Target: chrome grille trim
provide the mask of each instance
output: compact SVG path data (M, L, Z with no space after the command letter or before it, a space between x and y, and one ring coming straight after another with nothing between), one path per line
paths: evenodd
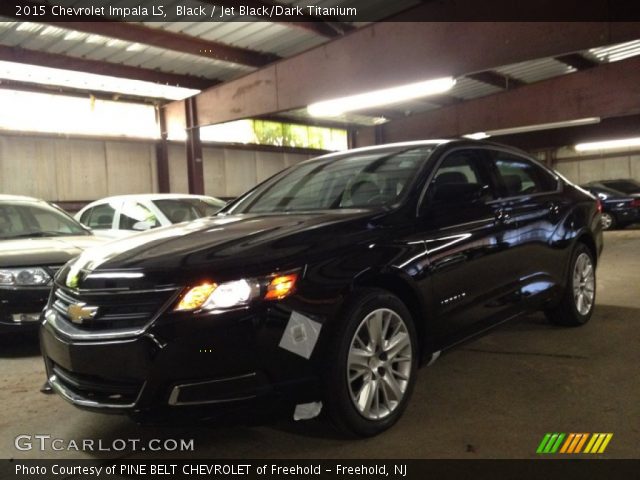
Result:
M135 301L131 296L122 297L121 292L104 292L92 291L89 299L80 292L64 290L56 285L44 317L44 323L50 325L57 332L69 338L81 340L122 338L138 336L144 333L149 326L176 301L182 289L178 287L163 288L156 290L133 291L126 292L133 294L150 293L167 294L153 302L153 299ZM99 312L95 319L88 320L81 324L72 323L68 314L68 305L76 303L82 303L99 307ZM134 324L117 326L118 322L129 322ZM131 306L132 312L118 311L122 309L126 310L127 306ZM111 301L105 303L101 303L107 299ZM100 314L100 310L108 312ZM112 312L108 309L117 310Z

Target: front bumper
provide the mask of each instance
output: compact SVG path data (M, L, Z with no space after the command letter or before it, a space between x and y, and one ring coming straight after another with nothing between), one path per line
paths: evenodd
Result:
M290 411L296 404L318 400L318 371L322 348L319 344L309 360L280 347L280 341L286 330L292 312L291 308L279 304L274 306L195 316L168 314L159 318L141 334L133 337L112 339L98 337L80 340L68 338L46 319L56 311L47 310L40 334L41 346L50 383L57 393L77 407L108 413L126 413L144 421L165 423L171 419L225 417L232 411L277 410Z
M33 332L37 331L40 315L47 302L50 290L50 287L2 287L0 290L0 333L17 332Z

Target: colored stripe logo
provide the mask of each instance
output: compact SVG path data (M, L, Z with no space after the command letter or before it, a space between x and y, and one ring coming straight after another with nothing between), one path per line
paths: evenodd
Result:
M613 436L613 433L572 433L568 434L562 433L546 433L543 438L538 447L535 453L542 454L577 454L581 453L590 454L599 454L604 452Z

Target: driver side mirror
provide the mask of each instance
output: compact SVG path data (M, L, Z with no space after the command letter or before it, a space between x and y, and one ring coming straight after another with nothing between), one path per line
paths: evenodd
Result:
M140 231L145 231L150 229L153 227L153 223L148 221L139 221L132 225L133 230Z

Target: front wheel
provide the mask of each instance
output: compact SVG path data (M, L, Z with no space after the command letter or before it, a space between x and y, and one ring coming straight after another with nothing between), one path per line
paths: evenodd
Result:
M595 261L592 252L584 244L580 243L573 252L568 281L560 304L554 308L545 312L549 320L555 324L565 326L581 326L588 322L595 306L596 288Z
M417 367L417 336L411 315L405 305L395 296L385 291L372 289L360 292L354 297L342 318L328 361L330 365L325 386L325 404L329 417L338 428L345 433L357 436L373 436L391 427L403 413L414 386Z

